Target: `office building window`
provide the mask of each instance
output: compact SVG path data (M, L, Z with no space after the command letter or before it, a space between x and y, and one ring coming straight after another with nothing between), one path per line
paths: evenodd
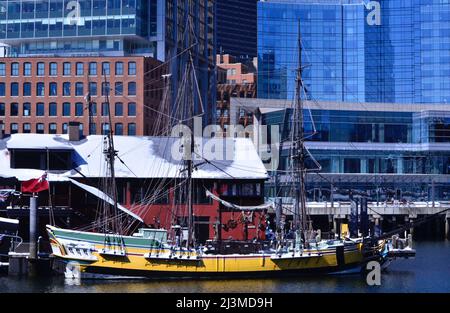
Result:
M115 135L120 136L124 135L123 134L123 124L121 123L116 123L115 126Z
M49 103L49 116L57 116L57 104L52 102L53 103Z
M18 124L16 123L11 123L10 126L10 133L13 134L19 133L18 132Z
M77 82L75 88L76 86L76 96L83 96L84 94L83 87L83 83L81 82Z
M46 63L41 62L37 63L37 75L40 76L44 76L45 74L45 64Z
M55 82L51 82L49 85L49 95L52 96L57 96L57 83Z
M131 96L135 96L136 94L136 83L134 82L129 82L128 85L128 95Z
M116 96L120 96L123 95L123 83L121 82L116 82L115 85L115 94Z
M36 88L36 95L39 96L45 96L45 87L44 83L37 83Z
M93 62L89 63L89 75L94 76L98 75L97 74L97 64L96 62Z
M89 94L92 96L96 96L97 94L97 83L95 82L90 82L89 85Z
M18 116L19 112L19 104L17 103L11 103L10 110L10 116Z
M31 116L31 103L23 103L23 116L26 117Z
M118 75L123 75L123 62L116 62L115 65L115 74Z
M128 103L128 116L136 116L136 103L132 102L133 103Z
M75 104L75 115L78 116L83 116L84 112L84 110L83 103L78 102L78 103Z
M50 123L49 126L49 134L56 134L57 132L57 124L55 123Z
M31 83L27 82L23 84L23 96L31 96Z
M136 124L134 123L129 123L128 126L128 136L135 136L136 134Z
M68 132L68 123L63 123L62 126L62 132L63 134L67 134Z
M102 75L110 75L110 63L108 62L103 62L102 65Z
M129 62L128 65L128 75L136 75L136 62Z
M0 116L5 116L6 112L5 107L5 103L0 103Z
M71 104L67 102L66 102L64 103L63 104L63 116L70 116L71 114Z
M102 123L102 133L103 135L107 135L109 132L109 123Z
M115 116L123 116L123 103L117 102L119 103L115 103Z
M6 76L6 64L2 62L0 64L0 76Z
M1 97L5 96L5 83L0 83L0 96L3 96Z
M76 64L76 74L77 76L81 76L84 75L84 63L79 62L77 63Z
M44 124L42 123L37 123L36 126L36 133L39 134L44 134Z
M19 84L17 83L11 83L11 96L19 96Z
M69 82L64 82L63 85L63 96L70 96L71 94L71 83Z
M45 114L45 110L44 103L37 103L36 106L36 116L44 116Z
M23 75L26 76L31 76L31 70L32 66L31 63L27 62L26 61L23 65Z
M64 76L68 76L71 75L71 64L70 62L67 62L63 63L63 74Z
M49 64L50 70L50 76L57 76L57 74L58 64L54 62L52 62Z
M31 133L31 124L29 123L24 123L23 126L23 133Z
M101 114L103 116L108 116L109 112L109 103L102 103L102 107Z
M19 63L14 62L14 63L11 64L11 76L19 76Z
M110 83L108 82L103 82L102 85L102 96L105 96L110 94Z

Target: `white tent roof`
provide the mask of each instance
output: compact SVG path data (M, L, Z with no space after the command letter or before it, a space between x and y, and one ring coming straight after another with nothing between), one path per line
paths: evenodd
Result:
M43 170L25 169L10 169L10 149L73 149L72 161L75 165L76 170L64 171L51 171L48 176L50 181L66 181L70 178L91 177L105 177L107 166L103 152L105 136L89 136L81 141L70 142L67 135L29 134L15 134L0 141L0 177L16 177L22 181L39 177L43 174ZM116 178L171 178L180 177L184 166L179 154L180 142L178 138L168 137L139 137L115 136L114 139L119 158L115 160ZM192 178L217 179L268 179L267 172L251 140L244 138L212 138L208 139L196 138L196 154L201 155L211 163L207 163L200 157L193 162L197 165Z

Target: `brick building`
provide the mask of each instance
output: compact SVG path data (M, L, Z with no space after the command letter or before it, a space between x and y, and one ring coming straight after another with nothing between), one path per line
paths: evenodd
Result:
M154 109L158 107L164 92L161 77L166 71L155 58L141 56L126 57L24 57L0 59L0 127L4 134L29 133L61 134L67 132L69 122L80 122L80 134L85 136L103 133L109 129L108 110L105 97L108 93L112 119L113 129L116 135L151 135L155 131L152 127L155 116ZM87 102L87 94L91 99L91 106Z
M230 123L230 98L256 98L256 72L257 70L256 59L250 64L239 63L233 56L226 54L224 55L217 55L218 76L217 95L216 109L217 123L226 132ZM239 123L245 127L252 124L253 120L253 114L242 110L238 116ZM237 117L232 117L232 121Z

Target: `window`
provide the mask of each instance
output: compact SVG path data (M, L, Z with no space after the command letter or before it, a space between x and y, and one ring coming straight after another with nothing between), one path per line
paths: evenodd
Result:
M123 83L121 82L116 82L115 85L115 95L118 96L123 95Z
M102 116L108 116L109 110L109 104L107 103L102 103L102 110L101 112Z
M128 65L128 75L136 75L136 62L129 62Z
M19 94L19 84L17 83L11 83L11 96L18 96Z
M84 75L84 63L79 62L77 63L76 64L76 74L77 76L81 76Z
M71 114L71 104L66 102L64 103L63 104L63 116L70 116Z
M0 83L0 96L5 96L5 83Z
M123 62L116 62L115 65L115 74L118 75L123 75Z
M51 82L49 85L49 95L52 96L57 96L57 83L55 82Z
M49 106L49 116L57 116L57 104L55 103L50 103Z
M123 104L119 102L120 103L115 103L115 116L123 116Z
M69 82L64 82L63 85L63 96L70 96L71 94L71 83Z
M109 123L102 123L102 133L103 135L107 135L109 132Z
M63 74L64 76L68 76L71 75L71 63L67 62L63 63Z
M10 126L10 133L13 134L19 133L18 132L18 124L16 123L11 123Z
M102 75L110 75L110 63L108 62L103 62L102 65Z
M97 114L97 105L94 101L93 103L90 103L89 110L90 117L91 116L96 116Z
M110 88L110 84L109 82L106 82L102 83L102 96L110 95L109 94Z
M98 75L97 74L97 63L95 62L91 62L89 65L89 75L94 76Z
M11 76L19 76L19 63L14 62L14 63L11 64Z
M31 83L27 82L23 84L23 96L31 96Z
M128 106L128 116L136 116L136 103L132 102L134 103L129 103Z
M18 103L11 103L10 110L10 116L18 116L19 111L19 107Z
M128 95L133 96L137 95L136 94L136 83L134 82L129 82L128 85Z
M75 104L75 115L78 116L83 116L84 110L83 103L78 102L78 103Z
M36 133L40 134L44 134L44 124L42 123L37 123L36 126Z
M89 134L92 135L96 135L97 131L96 130L96 124L94 123L90 123L89 130Z
M2 62L0 64L0 76L6 76L6 64Z
M37 83L36 94L38 96L44 96L45 94L45 87L44 83Z
M0 103L0 116L5 116L6 112L5 107L5 103Z
M31 63L27 62L26 61L23 65L23 75L26 76L31 76Z
M120 136L124 135L123 134L123 124L121 123L116 123L115 126L115 135Z
M62 132L63 134L67 134L68 132L68 123L63 123L62 126Z
M97 83L95 82L90 82L89 85L89 94L92 96L96 96L97 94Z
M58 63L52 62L49 64L50 68L50 76L57 76L57 71L58 65L56 64Z
M23 126L23 133L31 133L31 124L29 123L24 123Z
M129 123L128 126L128 136L135 136L136 134L136 124L134 123Z
M23 115L24 117L29 116L31 116L31 103L23 103Z
M36 116L44 116L45 114L45 110L44 103L37 103L36 106Z
M46 63L41 62L37 63L37 75L40 76L44 76L45 74L45 64Z
M75 95L78 96L83 96L84 94L83 87L83 83L81 82L77 82L75 88L76 86L76 91Z
M49 134L56 134L57 132L57 124L55 123L50 123L49 126Z

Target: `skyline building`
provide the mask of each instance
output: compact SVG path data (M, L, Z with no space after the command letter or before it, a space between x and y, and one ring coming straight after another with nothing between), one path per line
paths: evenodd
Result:
M352 0L342 1L267 0L258 2L258 60L259 64L258 87L258 95L263 98L284 99L293 99L295 87L295 70L298 65L298 30L300 26L303 50L302 59L308 67L304 70L303 77L311 98L318 100L331 101L408 103L450 103L450 27L448 23L450 19L450 3L437 0L424 1L408 0L404 1L386 0L378 1L381 7L378 13L375 8L365 6L366 1ZM379 13L379 24L370 18Z

